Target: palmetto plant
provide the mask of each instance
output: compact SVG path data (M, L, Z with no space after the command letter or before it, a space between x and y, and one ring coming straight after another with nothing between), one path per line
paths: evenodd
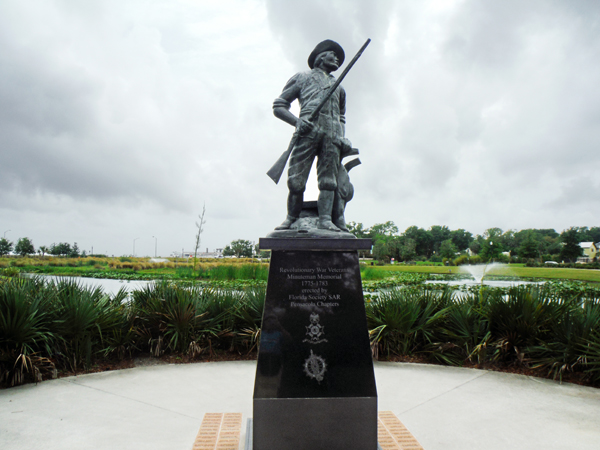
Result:
M219 347L231 351L251 351L258 341L265 292L264 288L256 287L248 288L243 291L228 289L205 288L197 286L183 286L167 282L161 282L149 286L144 289L134 292L132 305L136 318L135 327L142 340L140 347L147 346L153 354L158 355L166 350L187 353L193 357L204 350Z
M232 311L234 319L233 331L235 335L235 340L234 345L237 350L250 352L257 347L260 340L260 331L265 299L266 291L265 287L252 287L244 290L242 300L236 305Z
M48 352L57 338L51 330L51 318L49 312L50 306L43 282L37 279L11 278L0 283L0 382L6 382L12 386L23 383L26 372L32 375L37 382L39 372L45 368L54 373L54 366L50 361L36 354L41 350Z
M523 286L510 287L507 294L496 290L484 291L480 294L486 320L488 321L495 349L493 358L498 361L513 363L522 363L526 356L525 349L541 340L547 339L553 324L564 314L569 310L568 302L563 301L544 288Z
M562 381L563 375L567 372L572 372L585 369L593 366L594 356L594 344L598 338L594 334L600 327L600 300L594 297L568 302L569 309L563 315L556 317L556 321L551 324L551 328L546 337L527 349L529 356L533 363L533 367L547 369L549 375Z
M215 307L213 300L215 293L209 289L203 289L198 286L184 287L170 282L161 282L150 285L143 290L134 292L132 305L136 316L135 325L138 334L142 339L141 346L149 346L152 354L159 355L167 349L174 351L197 353L210 344L210 339L223 333L222 314L213 315Z
M582 344L581 349L585 355L587 366L587 371L589 374L592 381L596 383L600 383L600 332L597 328L591 334L589 338Z
M60 337L59 347L65 362L72 370L76 370L83 365L88 367L96 354L106 348L105 339L122 327L122 321L126 305L122 302L126 295L124 289L113 297L104 293L102 289L86 287L76 281L67 279L48 283L48 290L53 291L53 327L56 335Z
M219 327L220 331L227 333L233 331L235 319L235 317L232 313L237 306L243 299L243 292L228 289L206 288L202 291L204 301L203 305L211 320L215 325Z
M114 305L119 307L114 309L119 313L118 317L114 317L114 321L111 321L111 327L102 334L104 348L101 353L106 357L116 356L120 361L127 355L131 356L133 350L139 350L136 344L138 336L135 330L134 323L135 318L134 309L129 301L126 289L121 289L111 300Z
M28 379L39 380L43 372L55 373L55 365L74 370L90 364L98 357L122 358L136 350L148 350L157 356L165 352L185 353L192 356L214 348L241 353L250 352L258 346L265 295L265 287L229 289L179 285L171 282L159 282L133 292L130 302L124 290L111 297L99 289L86 288L74 281L44 282L39 278L0 278L0 384L15 385ZM600 300L592 290L564 291L550 284L545 287L519 287L502 290L483 287L461 296L449 290L434 290L418 285L381 291L365 304L373 351L389 355L424 355L447 364L526 363L561 380L565 373L573 371L586 372L590 380L600 382Z
M489 343L491 339L489 324L485 316L485 311L478 295L472 294L457 298L447 307L444 322L441 326L440 343L432 347L432 356L446 364L455 365L462 365L467 361L478 364L483 364L488 361L489 351Z
M434 341L438 327L443 320L446 308L451 300L450 291L432 291L420 289L401 289L395 288L388 291L382 291L377 299L369 303L366 308L367 320L370 331L372 346L376 355L381 351L387 354L410 355Z

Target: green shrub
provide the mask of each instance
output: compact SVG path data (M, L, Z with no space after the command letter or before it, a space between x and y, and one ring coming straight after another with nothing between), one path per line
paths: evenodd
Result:
M209 278L216 280L231 280L235 279L236 270L236 266L228 264L229 265L219 265L210 269L209 272Z
M600 384L600 333L597 329L592 332L590 336L581 346L580 350L585 355L587 366L587 373L589 374L592 381Z
M516 286L509 289L506 297L500 290L482 290L482 301L484 305L486 318L489 323L494 342L495 350L494 358L499 361L520 363L524 361L526 348L533 345L537 342L549 338L549 331L554 323L569 310L568 302L563 302L550 291L543 288L524 286Z
M36 353L45 350L47 354L51 353L51 349L56 338L51 329L50 306L50 298L47 294L43 282L34 278L12 278L0 283L0 383L5 383L11 386L21 384L25 381L27 373L35 381L39 380L42 369L48 365L52 371L54 366L45 358L40 358Z
M482 306L479 295L472 294L456 298L447 308L444 323L441 327L439 335L439 341L430 347L432 355L435 359L450 365L462 365L466 362L474 363L480 365L489 361L488 345L491 339L491 333L488 321L485 316L485 310Z
M264 264L250 263L252 264L245 264L238 266L235 275L235 279L258 280L267 280L268 276L268 266Z
M248 262L227 264L219 272L218 265L203 263L195 275L188 265L179 268L195 279L200 273L225 279L209 282L226 288L206 287L205 281L181 282L158 282L132 292L131 302L123 290L116 296L107 295L100 289L86 288L72 280L47 283L35 278L0 278L0 384L16 385L27 379L38 381L43 374L52 375L55 363L60 369L79 370L102 358L120 358L137 351L148 351L155 355L166 353L186 354L191 357L218 349L240 353L253 351L258 346L265 295L264 282L256 280L266 274L266 266ZM426 279L443 276L401 273L389 278L366 281L371 287L381 289L375 294L366 296L366 309L372 347L375 355L419 356L454 365L477 364L525 365L560 380L571 371L600 384L600 289L587 283L549 282L542 286L522 286L506 289L475 286L466 293L454 294L451 289L423 283ZM363 275L378 277L383 271L370 266L362 266ZM236 277L254 277L259 287L245 287ZM405 283L405 288L390 288L392 281ZM138 279L143 274L130 274Z
M210 337L215 337L223 330L221 322L222 317L211 316L208 310L214 292L195 286L186 288L172 283L163 282L150 285L142 290L133 292L133 306L137 313L137 319L135 324L143 340L140 345L146 346L151 353L157 356L168 350L195 354L199 353L210 344Z
M20 272L19 268L15 267L7 267L1 271L2 275L6 277L15 277L19 276Z
M378 269L373 266L361 266L361 278L364 280L380 280L386 278L389 274L389 272Z
M539 339L536 344L527 348L527 352L534 368L546 369L553 378L562 381L563 375L568 372L573 372L585 369L586 364L592 364L594 356L589 350L593 349L595 338L594 333L600 326L600 301L595 298L585 298L581 302L577 299L568 304L565 312L557 317L550 323L548 331L543 339Z
M101 288L86 287L71 279L48 283L48 289L54 292L53 310L55 335L60 336L60 347L64 356L62 363L71 369L76 370L81 367L89 367L95 356L106 348L105 337L120 329L123 323L123 317L126 306L122 301L128 296L124 288L113 297L103 293Z
M468 256L470 255L464 254L463 254L453 260L453 265L457 266L462 265L470 264L473 265L478 264L482 264L483 262L482 258L478 255Z
M428 344L435 342L436 329L442 323L446 307L451 303L451 291L447 290L440 292L410 288L395 288L388 291L381 291L378 298L368 303L366 309L367 320L370 331L372 346L376 355L382 352L388 355L410 355L425 348Z
M236 306L233 312L235 317L234 328L235 337L233 344L238 351L244 350L249 352L257 347L260 337L260 331L264 306L266 291L264 287L251 287L245 289L243 298Z

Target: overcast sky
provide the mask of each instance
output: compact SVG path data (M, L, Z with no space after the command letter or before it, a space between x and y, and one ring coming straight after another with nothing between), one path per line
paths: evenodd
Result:
M373 41L343 83L347 94L347 136L360 151L363 164L351 171L356 196L346 209L346 219L369 226L391 220L403 231L410 226L446 225L480 234L487 228L520 229L600 226L600 3L596 0L411 1L357 0L138 0L92 1L58 0L2 0L0 10L0 233L13 241L26 236L37 246L76 241L81 249L112 255L132 254L134 239L137 255L164 255L193 248L198 216L206 204L206 223L200 247L213 250L239 238L257 242L285 218L286 183L275 184L264 174L287 147L293 128L272 116L272 103L293 73L308 70L307 57L317 43L328 38L341 43L349 60L368 37ZM307 197L316 198L316 182L313 178Z

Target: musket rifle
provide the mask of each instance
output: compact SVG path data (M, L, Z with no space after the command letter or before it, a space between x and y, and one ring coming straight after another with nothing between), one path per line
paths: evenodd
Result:
M337 80L331 87L315 109L312 112L308 118L309 122L313 122L329 99L333 94L354 64L362 54L371 41L371 39L367 39L367 40L347 66ZM266 174L277 184L279 181L293 149L296 144L300 134L297 131L293 136L287 149Z

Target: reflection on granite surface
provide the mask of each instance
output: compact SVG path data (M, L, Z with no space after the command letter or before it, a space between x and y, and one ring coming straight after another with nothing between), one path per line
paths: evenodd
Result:
M357 251L273 251L262 328L254 398L376 397L376 391L372 360L370 351Z

